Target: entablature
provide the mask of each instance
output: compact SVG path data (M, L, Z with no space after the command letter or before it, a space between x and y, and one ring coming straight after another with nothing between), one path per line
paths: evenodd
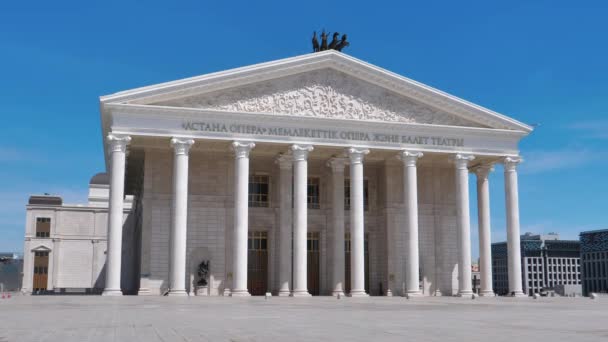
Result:
M423 124L372 122L354 120L284 116L260 113L256 114L206 110L200 109L124 104L113 104L108 106L111 113L111 123L107 130L117 134L145 137L153 137L201 139L220 141L244 140L262 143L289 144L312 144L317 146L340 147L360 147L372 149L394 150L411 149L434 153L472 153L477 155L500 156L518 156L518 142L528 132L508 130L472 127L461 127Z

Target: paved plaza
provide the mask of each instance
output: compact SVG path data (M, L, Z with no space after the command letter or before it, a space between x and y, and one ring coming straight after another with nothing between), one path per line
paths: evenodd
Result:
M0 342L35 341L254 341L491 341L608 341L608 298L591 299L587 298L479 298L475 300L459 298L442 297L406 299L395 297L348 298L336 299L331 297L291 298L274 297L266 300L262 297L239 298L221 297L121 297L115 298L95 296L15 296L10 299L0 300Z

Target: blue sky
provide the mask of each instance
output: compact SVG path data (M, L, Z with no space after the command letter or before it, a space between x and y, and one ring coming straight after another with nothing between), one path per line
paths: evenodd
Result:
M85 202L89 177L104 168L97 97L122 90L310 52L310 33L322 29L347 33L352 43L346 53L530 124L540 124L530 136L520 146L526 162L520 167L520 199L522 232L558 232L567 238L577 238L579 231L607 227L608 184L607 176L608 156L608 84L607 3L603 1L510 1L501 3L484 1L412 1L334 2L309 0L298 2L279 1L155 2L69 2L5 1L0 4L0 114L2 120L0 142L0 251L22 251L26 199L29 194L48 192L62 195L66 202ZM498 167L491 178L491 198L493 241L505 239L503 168ZM473 256L477 256L477 242L474 180L471 176Z

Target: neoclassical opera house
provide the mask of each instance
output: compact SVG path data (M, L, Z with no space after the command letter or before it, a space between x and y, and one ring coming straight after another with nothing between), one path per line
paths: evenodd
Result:
M208 262L207 286L199 294L242 296L270 293L281 296L338 295L471 295L471 219L479 220L481 295L493 294L492 277L488 174L496 163L504 166L505 187L506 205L510 293L522 296L517 168L520 161L518 142L533 130L528 125L336 51L329 50L116 93L100 98L101 121L107 173L92 178L89 204L64 205L58 197L33 196L27 208L24 281L24 292L57 291L81 288L107 295L193 295L199 281L199 264ZM477 195L479 217L470 218L469 196ZM469 174L476 175L477 194L469 194Z

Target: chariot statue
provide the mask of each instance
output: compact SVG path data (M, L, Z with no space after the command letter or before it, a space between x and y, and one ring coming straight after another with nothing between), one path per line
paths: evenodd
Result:
M343 34L339 39L340 33L334 31L331 42L328 45L328 37L330 33L326 33L323 29L320 36L321 41L320 44L315 30L313 33L312 42L313 52L325 51L331 49L339 51L343 51L341 50L351 44L347 41L347 35Z

